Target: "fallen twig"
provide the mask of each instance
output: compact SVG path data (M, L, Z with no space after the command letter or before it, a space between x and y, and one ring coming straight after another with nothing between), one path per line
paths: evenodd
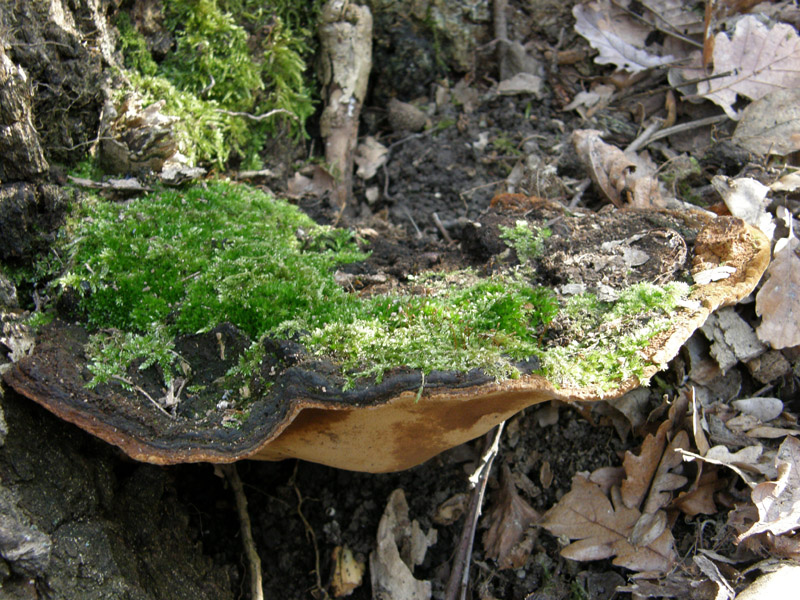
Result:
M645 129L639 136L624 149L624 153L634 153L648 144L662 126L664 122L661 118L654 118L652 122Z
M132 387L132 388L140 393L147 399L159 410L171 419L175 419L176 417L166 410L155 400L152 397L149 393L140 386L136 385L132 381L127 379L120 376L113 376L112 378L117 380Z
M238 474L235 463L220 465L220 469L229 482L234 493L242 536L242 541L249 566L251 596L252 600L264 600L262 577L261 561L256 549L252 533L252 529L247 506L247 501L242 482Z
M591 184L591 178L586 178L577 184L575 191L568 205L568 208L576 208L582 199L584 192L588 189Z
M709 125L711 125L728 120L728 116L724 114L703 118L688 122L679 124L662 130L652 135L648 141L648 144L664 138L674 134Z
M384 174L384 188L383 190L384 198L388 200L394 200L393 196L389 194L388 187L389 189L389 176L386 164L385 162L382 167Z
M421 138L430 135L436 131L436 128L431 128L424 131L410 134L396 141L389 145L388 150L389 154L393 149L411 140Z
M452 244L454 239L450 236L440 218L435 211L432 216L434 223L445 240L448 244Z
M486 447L480 463L470 478L470 482L474 489L466 515L465 522L453 561L453 565L445 594L445 600L465 600L468 587L472 550L478 520L485 491L493 461L498 452L499 444L505 421L499 425L487 436Z
M418 239L422 239L423 235L422 233L410 212L404 204L403 210L408 218L411 222L416 232L416 236Z
M217 112L231 116L240 116L255 121L259 121L267 119L277 114L284 113L296 120L298 120L297 116L291 112L285 109L275 109L259 115L255 115L245 112L232 111L221 109L216 109Z

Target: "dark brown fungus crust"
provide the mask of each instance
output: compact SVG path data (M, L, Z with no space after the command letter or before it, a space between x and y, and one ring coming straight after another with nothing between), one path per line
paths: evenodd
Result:
M617 397L641 385L639 378L631 378L604 392L590 388L559 388L529 370L516 379L497 381L482 372L433 372L424 377L424 392L418 397L423 378L419 372L401 368L386 374L381 383L359 384L344 392L344 378L334 364L304 354L303 348L291 342L268 340L269 356L284 356L267 389L255 388L247 417L233 427L222 422L214 411L170 418L157 410L139 393L126 391L120 385L104 385L92 390L85 388L90 378L84 348L89 336L83 327L56 320L41 330L34 352L17 363L4 376L12 388L64 419L121 448L134 459L159 464L190 462L230 462L242 459L276 460L298 458L345 469L372 472L397 471L415 466L441 452L476 437L526 407L552 399L585 401ZM596 244L647 229L680 233L688 250L692 274L722 265L736 268L729 278L694 287L695 308L680 308L668 330L655 337L643 354L649 359L643 377L650 377L675 356L683 344L717 307L737 303L754 289L769 262L769 242L761 232L729 216L712 219L700 213L614 211L604 215L569 213L553 204L514 197L498 199L480 226L462 235L461 247L474 250L461 262L474 265L481 252L491 262L496 238L487 238L492 227L536 214L540 222L549 221L555 235L548 242L548 257L569 253L570 239L596 236ZM232 325L223 325L208 333L180 339L185 348L246 347L247 340ZM191 368L202 379L204 364L209 383L230 365L211 367L211 352ZM558 262L544 256L539 266L546 272ZM656 246L669 236L656 232L651 241ZM548 273L554 284L565 283L556 273ZM666 259L652 263L663 270ZM659 273L649 273L646 278L653 281ZM575 272L563 276L574 281ZM585 272L588 279L597 268ZM365 265L373 272L380 267Z

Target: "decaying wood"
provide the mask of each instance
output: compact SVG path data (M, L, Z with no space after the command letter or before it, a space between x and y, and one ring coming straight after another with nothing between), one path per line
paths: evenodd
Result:
M325 141L325 157L337 180L334 190L334 201L338 208L344 207L350 198L352 187L352 175L360 112L366 92L372 61L372 16L368 7L352 4L347 0L329 0L322 9L321 22L319 33L321 44L321 76L326 104L320 123L321 134Z

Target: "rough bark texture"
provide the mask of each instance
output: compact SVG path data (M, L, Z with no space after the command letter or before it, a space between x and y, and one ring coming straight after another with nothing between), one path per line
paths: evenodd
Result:
M15 65L0 45L0 156L4 157L0 165L0 181L23 180L40 176L49 170L49 166L44 156L38 134L33 126L31 110L32 95L29 81L25 72L21 67Z
M64 0L5 0L0 6L0 152L0 260L24 262L49 242L60 222L67 194L58 187L49 183L53 162L73 166L96 140L101 109L108 94L103 68L115 64L113 52L114 41L105 15L116 6L115 0L80 0L68 3Z
M32 111L32 91L31 82L23 68L13 62L0 46L0 158L0 231L4 232L0 238L0 259L5 261L24 259L47 242L60 221L60 215L65 195L60 189L43 181L50 170L39 135L33 124Z
M36 252L43 249L51 241L62 220L62 215L68 195L66 191L53 184L41 183L16 182L0 186L0 256L3 261L26 261Z
M0 596L5 600L44 598L63 600L104 600L122 598L141 600L225 600L234 598L228 569L211 561L192 531L187 507L177 500L171 474L165 469L122 462L110 448L71 428L10 392L0 398L8 424L8 433L0 450Z
M105 600L110 598L212 600L233 598L230 569L210 561L190 527L187 508L176 499L170 474L162 469L129 465L108 448L45 414L7 389L0 386L0 598L9 599ZM103 67L113 64L113 42L105 15L118 4L115 0L0 0L0 262L22 264L46 247L60 223L67 193L52 181L61 178L50 170L54 162L73 167L95 141L105 96ZM12 282L0 270L0 372L8 368L9 341L6 337L18 310L18 294Z
M11 62L26 75L31 87L31 111L33 127L38 131L46 159L72 166L81 158L97 135L100 113L106 96L104 66L114 64L113 51L114 44L105 15L119 3L112 0L80 0L73 2L62 0L4 0L0 5L0 34Z

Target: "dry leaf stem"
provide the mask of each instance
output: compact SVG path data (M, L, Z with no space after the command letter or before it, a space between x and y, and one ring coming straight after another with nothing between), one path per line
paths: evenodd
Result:
M648 141L649 144L674 134L709 125L713 125L728 120L728 116L723 114L699 119L692 121L675 125L671 127L663 129L653 134Z

